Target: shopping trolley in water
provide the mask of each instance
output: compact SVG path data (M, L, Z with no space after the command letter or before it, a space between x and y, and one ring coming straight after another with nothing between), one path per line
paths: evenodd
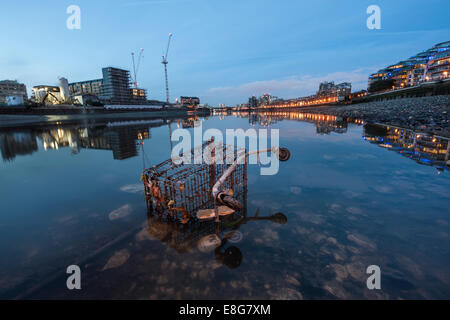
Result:
M281 161L286 161L291 156L287 148L277 148L248 152L243 148L239 148L218 142L213 139L200 146L189 151L194 160L189 163L185 163L180 159L169 159L151 168L143 170L142 179L144 183L147 205L151 211L171 220L176 220L182 223L186 223L192 219L205 220L214 219L219 222L219 216L224 216L247 209L246 208L247 178L247 160L250 155L265 152L275 152ZM195 161L198 156L203 157L203 161Z

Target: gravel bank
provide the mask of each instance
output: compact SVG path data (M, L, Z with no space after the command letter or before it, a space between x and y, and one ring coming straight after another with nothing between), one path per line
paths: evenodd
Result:
M372 123L380 123L407 128L420 132L429 133L447 137L450 137L450 95L436 96L412 98L407 98L385 101L381 101L341 106L328 106L302 109L302 111L314 113L326 114L339 116L351 119L360 119Z

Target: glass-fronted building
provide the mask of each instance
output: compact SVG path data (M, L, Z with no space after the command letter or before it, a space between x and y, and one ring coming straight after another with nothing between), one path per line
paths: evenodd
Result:
M103 79L98 79L94 80L90 80L72 83L69 84L69 88L71 95L90 94L95 95L99 98L102 94L102 91Z
M441 80L446 79L450 77L450 40L436 45L436 51L430 58L429 62L427 66L427 72L426 74L427 80Z
M431 48L396 64L384 68L370 75L368 79L369 86L375 82L381 80L387 80L392 79L393 81L394 88L398 88L417 85L424 81L443 79L449 77L450 45L450 41L437 44Z
M129 71L121 69L111 67L107 67L102 69L103 77L103 90L101 98L104 101L109 104L129 104L132 99L132 94L130 86L131 81Z

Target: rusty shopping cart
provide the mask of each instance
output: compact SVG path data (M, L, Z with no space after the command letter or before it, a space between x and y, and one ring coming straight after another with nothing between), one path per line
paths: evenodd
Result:
M194 161L186 163L177 159L169 159L151 168L143 170L142 178L145 188L147 206L151 212L157 213L165 219L178 221L184 224L192 220L209 220L214 219L219 222L219 216L226 216L235 212L246 211L247 177L247 159L250 155L265 152L276 152L282 162L289 158L289 151L284 148L275 148L258 151L248 152L243 148L239 148L219 142L215 143L213 139L190 151L190 155L194 157ZM203 161L196 161L196 157L203 155Z

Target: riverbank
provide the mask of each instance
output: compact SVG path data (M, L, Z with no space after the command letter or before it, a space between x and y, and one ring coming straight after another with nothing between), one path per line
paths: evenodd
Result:
M407 128L416 131L448 137L450 137L450 95L408 98L383 101L375 101L371 102L347 105L320 106L303 108L299 109L303 112L333 115L353 120L357 119L372 123L379 123Z
M119 111L113 110L108 112L107 110L99 112L79 112L75 113L61 112L61 114L50 114L47 109L46 114L40 114L39 110L29 111L28 113L2 114L0 111L0 127L6 127L24 125L29 125L55 123L59 123L103 119L116 120L120 119L127 120L142 120L159 118L160 119L167 119L191 116L209 116L209 110L202 110L192 111L183 109L179 110L175 110L149 110L127 111Z

